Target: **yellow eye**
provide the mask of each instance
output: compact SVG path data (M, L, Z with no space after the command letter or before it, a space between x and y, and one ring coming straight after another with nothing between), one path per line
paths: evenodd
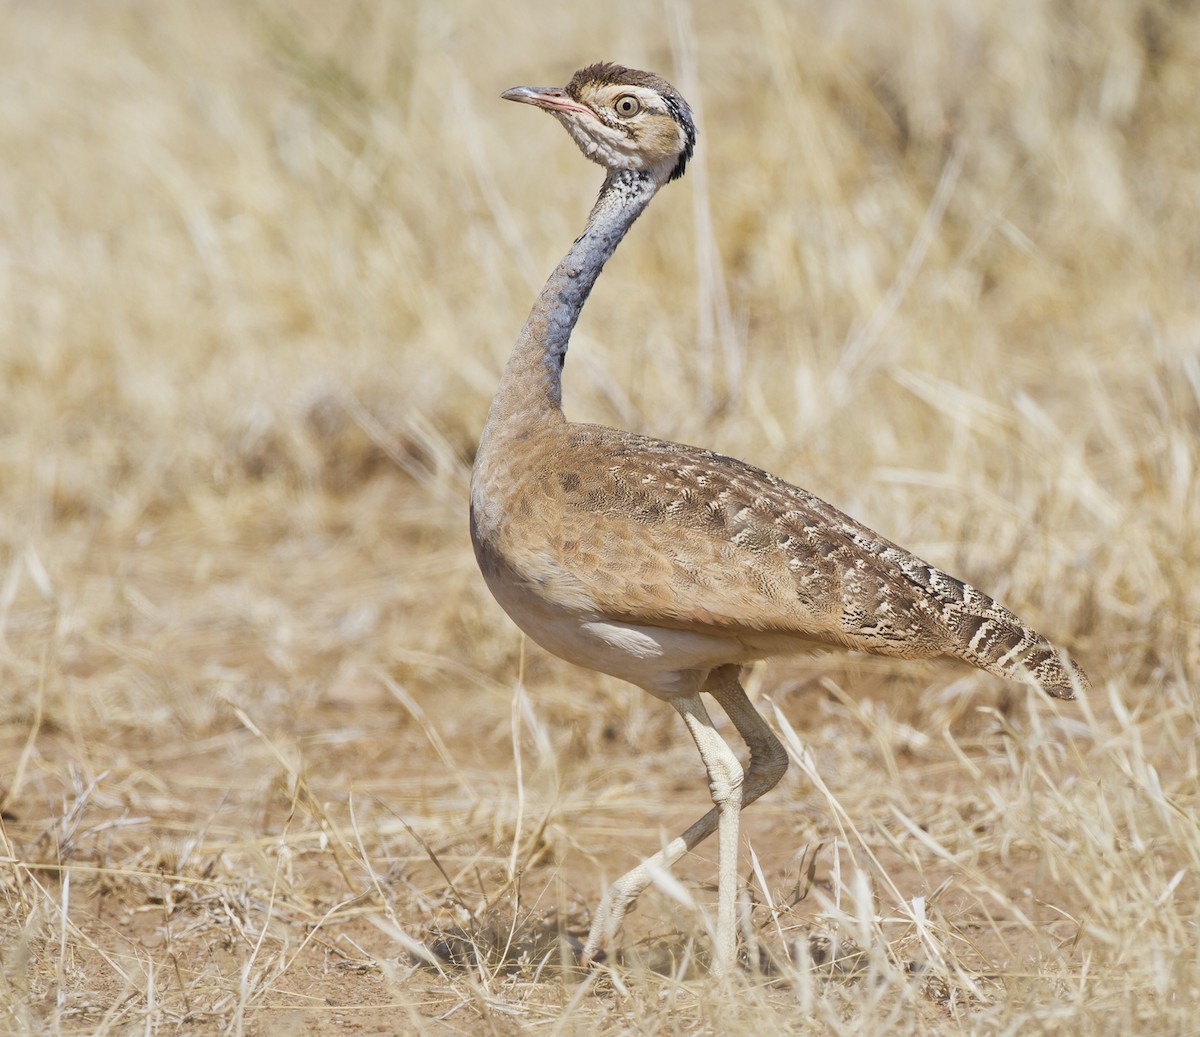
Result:
M628 118L637 115L640 111L642 106L638 98L632 95L622 95L615 103L613 107L616 113L623 118Z

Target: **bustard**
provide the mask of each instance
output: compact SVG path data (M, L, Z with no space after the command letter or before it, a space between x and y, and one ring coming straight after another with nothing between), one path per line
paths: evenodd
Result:
M601 62L577 71L565 88L515 87L501 97L546 109L564 126L586 156L606 168L605 180L582 233L545 283L513 348L489 411L475 460L470 489L471 533L478 564L495 599L529 638L565 660L624 679L668 702L680 713L703 758L714 807L680 836L611 885L594 916L583 954L596 961L657 869L668 867L717 829L719 877L713 971L727 972L736 954L735 901L740 810L776 785L788 767L785 750L745 695L739 680L741 663L826 644L904 659L951 655L994 674L1035 683L1054 697L1067 698L1088 679L1046 639L990 597L922 561L809 493L746 463L706 450L565 419L561 406L561 376L570 333L604 264L661 186L683 175L697 137L690 109L678 92L658 75ZM746 770L714 728L700 693L719 702L750 750Z

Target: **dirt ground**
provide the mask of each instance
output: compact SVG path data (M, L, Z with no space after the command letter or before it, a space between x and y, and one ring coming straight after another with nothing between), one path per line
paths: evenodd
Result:
M416 717L379 693L373 702L322 701L292 720L277 711L270 736L236 705L205 738L157 741L119 730L84 746L64 731L39 730L26 772L27 793L6 808L5 839L23 866L10 903L36 902L16 944L32 1016L51 1017L64 1032L82 1032L129 1015L151 988L162 1025L237 1027L265 1033L477 1032L481 1015L493 1032L516 1033L555 1017L586 974L564 965L560 928L580 938L603 884L694 818L707 800L702 769L672 711L650 704L636 743L614 721L626 707L617 692L592 721L604 760L571 770L573 732L554 724L546 760L537 760L537 743L525 746L525 804L517 804L510 725L474 693L449 692ZM905 898L925 897L960 968L974 977L974 992L931 981L915 1001L934 1019L997 994L1000 974L1025 961L1055 960L1078 938L1086 903L1023 839L998 848L997 805L962 797L963 768L994 770L1003 725L968 715L953 726L961 760L893 715L871 713L882 699L842 700L819 685L838 668L834 663L775 675L775 698L795 724L814 724L821 739L855 739L854 754L825 776L875 831L851 845L813 789L798 777L746 814L745 832L762 874L744 868L770 992L775 961L795 954L796 940L815 947L835 932L824 920L853 894L842 869L874 871ZM624 927L621 958L632 971L700 976L705 936L678 903L652 889ZM929 959L908 923L892 918L890 953L920 981ZM676 875L711 908L716 866L710 847L681 863ZM919 679L855 674L858 683L912 702L926 689ZM446 976L418 964L399 932L450 959ZM70 955L57 961L46 931L62 926L50 904L69 914ZM841 951L850 963L825 981L854 988L858 951ZM11 760L23 755L21 739L11 734L2 749ZM941 785L956 787L952 811L936 794ZM927 837L955 849L930 854ZM59 980L39 990L51 965ZM518 880L507 881L514 849ZM901 731L881 737L879 721Z

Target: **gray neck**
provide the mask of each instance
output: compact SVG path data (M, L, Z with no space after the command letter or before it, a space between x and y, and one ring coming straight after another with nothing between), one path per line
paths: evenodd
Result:
M550 276L534 304L507 363L489 413L485 437L500 425L521 424L539 417L561 417L561 377L570 335L592 288L604 266L634 221L647 206L660 185L649 174L630 170L609 171L583 232Z

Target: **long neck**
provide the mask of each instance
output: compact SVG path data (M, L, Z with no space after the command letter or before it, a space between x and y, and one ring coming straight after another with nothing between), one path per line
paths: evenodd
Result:
M500 426L518 426L541 419L561 419L561 378L570 335L599 274L634 221L647 206L660 185L646 173L629 170L609 171L585 228L549 278L535 302L506 365L489 412L485 436L495 433Z

